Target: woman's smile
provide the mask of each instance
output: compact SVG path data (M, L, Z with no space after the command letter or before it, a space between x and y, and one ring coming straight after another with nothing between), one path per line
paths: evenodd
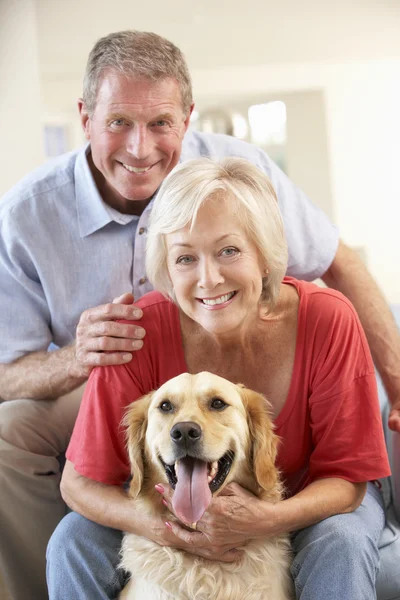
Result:
M260 253L244 229L232 204L232 198L226 197L205 202L198 211L195 222L166 236L168 251L168 269L176 300L182 311L211 334L218 336L240 332L249 319L258 313L261 298L263 273L265 268Z
M196 298L202 304L203 304L206 309L212 310L216 310L224 308L231 303L231 302L236 295L238 291L234 291L218 296L211 298Z

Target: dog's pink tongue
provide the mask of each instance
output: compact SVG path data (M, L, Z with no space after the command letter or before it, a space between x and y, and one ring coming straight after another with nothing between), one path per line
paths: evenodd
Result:
M207 463L193 458L186 457L180 460L176 468L177 482L172 500L172 506L179 519L188 524L194 523L201 519L202 515L209 505L212 498L212 494L208 484L208 472Z

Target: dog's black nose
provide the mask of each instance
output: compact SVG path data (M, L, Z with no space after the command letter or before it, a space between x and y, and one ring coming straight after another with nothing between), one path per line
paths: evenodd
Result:
M172 428L170 432L170 436L174 443L181 447L186 447L188 448L192 446L201 439L202 435L202 431L200 426L197 423L188 421L190 422L184 422L176 423Z

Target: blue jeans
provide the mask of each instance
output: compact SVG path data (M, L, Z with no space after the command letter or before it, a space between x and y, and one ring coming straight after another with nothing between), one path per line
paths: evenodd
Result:
M295 556L292 567L297 600L376 600L375 581L379 566L378 544L385 520L381 494L373 484L368 484L368 489L362 505L353 513L331 517L313 526L300 530L292 535L292 544ZM49 543L47 553L47 578L50 600L113 600L117 598L126 580L123 572L116 569L122 537L121 532L98 525L75 513L70 513L59 524Z

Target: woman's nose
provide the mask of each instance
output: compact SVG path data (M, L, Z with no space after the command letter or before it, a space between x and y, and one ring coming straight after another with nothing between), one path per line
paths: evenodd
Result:
M209 260L205 260L200 263L200 272L198 286L204 289L212 289L224 281L224 278L219 265L214 261Z

